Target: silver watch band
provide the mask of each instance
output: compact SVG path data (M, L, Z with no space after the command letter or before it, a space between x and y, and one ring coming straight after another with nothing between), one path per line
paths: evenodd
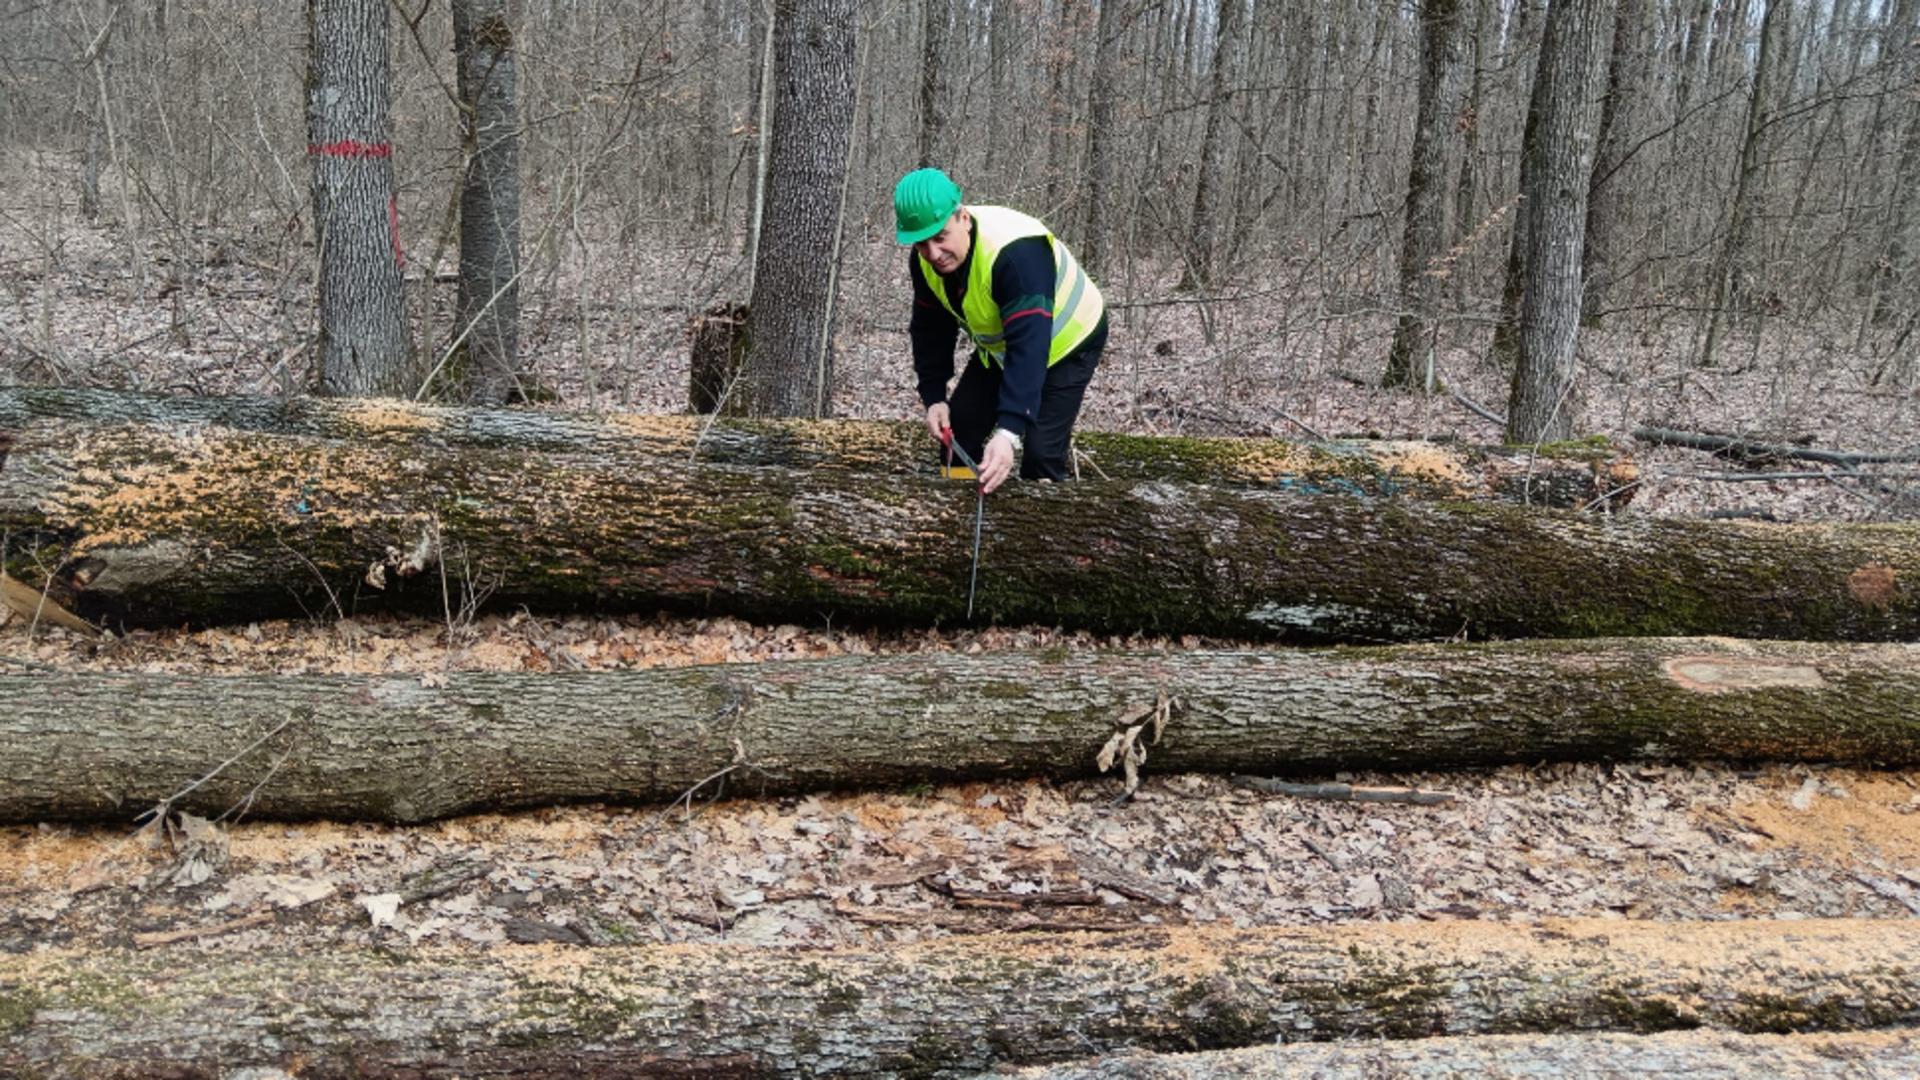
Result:
M992 438L1004 435L1011 441L1014 453L1019 454L1023 448L1023 441L1022 437L1009 430L1002 427L995 427L989 436L988 441L990 442Z

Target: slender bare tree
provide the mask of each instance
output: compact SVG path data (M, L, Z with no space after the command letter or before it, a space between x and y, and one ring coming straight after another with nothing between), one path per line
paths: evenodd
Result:
M1581 300L1581 260L1593 147L1587 107L1595 92L1595 45L1611 14L1612 0L1556 0L1548 9L1533 99L1537 113L1527 121L1536 135L1525 148L1529 157L1522 209L1527 241L1526 276L1519 318L1519 351L1512 379L1505 438L1517 444L1569 438L1577 420L1576 358Z
M519 131L517 123L515 13L509 0L452 0L452 9L465 164L460 204L459 284L454 325L454 394L470 401L499 403L527 399L527 388L520 382L518 352L520 214Z
M1126 25L1125 0L1100 0L1097 26L1091 46L1095 56L1087 126L1087 173L1083 267L1098 279L1118 259L1120 239L1116 223L1122 218L1117 205L1123 194L1123 144L1117 121L1124 58L1123 31Z
M949 79L953 61L949 44L954 13L953 0L923 0L922 60L918 84L920 117L918 132L917 162L922 166L938 166L950 163L946 134L949 124Z
M1759 187L1762 145L1768 125L1775 69L1783 51L1791 0L1767 0L1750 94L1725 240L1713 272L1707 331L1698 362L1701 367L1713 366L1732 311L1742 309L1753 300L1748 282L1753 273L1747 261L1754 238L1753 220L1762 194Z
M1916 19L1917 0L1900 0L1891 14L1887 46L1891 53L1893 85L1903 89L1904 117L1896 113L1894 122L1901 130L1899 153L1894 167L1884 247L1879 261L1883 280L1873 294L1870 317L1875 326L1894 325L1903 311L1910 321L1920 309L1920 299L1913 295L1914 285L1920 281L1920 267L1916 267L1916 254L1920 254L1920 155L1920 20ZM1914 367L1909 354L1907 369Z
M1613 183L1633 149L1634 124L1639 114L1638 101L1644 91L1644 44L1650 0L1619 0L1613 27L1592 175L1589 187L1585 244L1583 254L1583 321L1593 324L1606 306L1607 290L1616 272L1628 203L1620 184Z
M1423 0L1419 7L1420 73L1416 122L1408 175L1400 269L1400 310L1382 381L1384 386L1432 390L1437 384L1432 364L1418 359L1431 356L1435 304L1441 294L1442 262L1447 246L1445 183L1451 144L1458 132L1455 103L1448 90L1459 53L1458 43L1462 20L1459 0Z
M1231 141L1238 138L1237 131L1230 135L1234 115L1233 88L1241 75L1246 0L1219 0L1200 166L1188 233L1192 244L1185 271L1200 286L1211 284L1216 277L1221 249L1220 234L1231 222L1221 220L1232 211L1231 185L1227 172Z
M397 205L394 194L389 112L388 0L308 0L309 52L307 111L313 221L320 255L318 371L320 392L331 395L408 395L413 390L405 326Z

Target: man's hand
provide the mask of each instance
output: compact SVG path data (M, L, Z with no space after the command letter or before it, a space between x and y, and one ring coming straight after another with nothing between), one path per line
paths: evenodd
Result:
M926 422L929 432L936 441L945 442L944 431L950 427L950 413L949 406L944 402L940 402L928 407L926 414Z
M1012 436L1002 431L997 431L985 446L981 459L979 473L982 493L991 493L1011 475L1015 462L1015 453Z

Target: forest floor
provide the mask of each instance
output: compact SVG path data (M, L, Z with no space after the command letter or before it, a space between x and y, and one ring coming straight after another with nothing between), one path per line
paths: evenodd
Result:
M1430 807L1334 803L1250 793L1211 776L1152 776L1124 802L1117 781L1013 782L763 800L704 790L675 807L582 805L409 827L244 820L140 829L132 806L121 823L0 827L0 952L197 940L208 950L247 950L268 942L480 949L505 940L605 943L725 941L808 946L889 942L986 931L1190 923L1247 926L1366 920L1714 919L1920 916L1920 771L1705 764L1542 765L1440 774L1352 775L1352 781L1455 791L1456 802ZM1692 451L1635 447L1630 431L1642 422L1881 453L1920 449L1920 402L1881 345L1850 351L1851 328L1778 327L1740 340L1724 364L1700 370L1686 358L1694 328L1647 318L1586 336L1584 425L1636 453L1645 476L1630 513L1761 512L1787 521L1912 518L1920 465L1773 481L1723 479L1742 470ZM1209 302L1133 280L1114 284L1115 339L1087 400L1084 427L1162 434L1389 435L1496 441L1500 431L1449 395L1388 394L1372 386L1391 328L1386 313L1342 313L1318 287ZM271 250L209 240L180 268L153 253L141 286L110 236L81 229L46 242L11 226L0 231L0 381L120 386L178 393L273 393L302 384L309 280L280 269ZM505 612L459 623L374 619L132 634L98 643L13 618L0 625L0 667L156 671L398 672L594 670L867 653L1112 645L1112 639L1025 627L909 632L644 617L551 619ZM563 407L675 412L685 408L684 320L719 291L717 273L680 266L565 280L528 305L523 349ZM857 251L836 346L835 411L842 416L912 417L901 252L878 239ZM1436 355L1446 385L1497 410L1505 380L1478 363L1463 331ZM1178 648L1230 642L1134 639L1127 645ZM1822 471L1779 461L1768 472Z

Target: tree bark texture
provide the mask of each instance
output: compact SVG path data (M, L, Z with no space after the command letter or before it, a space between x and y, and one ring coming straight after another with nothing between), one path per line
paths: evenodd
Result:
M1617 0L1588 195L1586 227L1582 252L1582 319L1591 326L1607 308L1607 293L1627 253L1622 249L1627 240L1627 221L1634 202L1623 181L1615 182L1634 148L1635 125L1641 113L1640 103L1649 88L1646 81L1646 42L1650 37L1648 21L1651 0Z
M1123 192L1122 145L1118 115L1125 62L1126 33L1130 20L1122 2L1101 2L1092 41L1081 40L1078 47L1093 53L1093 75L1089 98L1086 137L1085 218L1086 244L1081 251L1084 270L1097 279L1112 270L1123 247L1119 229L1126 216L1118 205Z
M309 32L307 114L314 223L320 253L318 370L321 393L332 395L365 394L412 395L401 274L401 256L391 154L389 108L388 3L384 0L308 0Z
M919 95L919 116L917 161L920 167L952 167L946 131L950 120L948 76L956 54L950 50L950 28L955 16L953 0L923 0L922 41L918 91Z
M918 422L756 420L464 408L390 401L262 397L166 397L116 391L0 387L0 432L21 430L36 420L68 420L89 425L214 426L244 432L362 442L412 444L439 450L466 448L609 456L637 471L675 462L934 476L938 452ZM1624 508L1630 501L1639 473L1631 458L1604 444L1567 443L1531 452L1510 448L1381 440L1302 443L1255 439L1157 438L1079 430L1074 437L1087 479L1162 480L1385 498L1501 500L1539 506ZM710 335L715 358L700 385L719 396L715 381L737 343L740 308L716 308L696 324L695 335Z
M458 90L467 158L460 199L459 285L454 325L457 397L480 402L503 403L527 397L519 383L518 340L518 290L520 230L519 129L516 102L516 46L509 0L458 0L452 4Z
M608 452L530 456L522 449L308 439L205 428L101 427L53 423L22 429L0 471L0 527L10 538L3 569L84 618L138 626L388 609L444 615L469 592L540 610L684 610L809 622L823 617L919 626L957 621L967 612L976 498L972 487L923 477L622 459ZM1796 640L1904 640L1920 634L1920 525L1773 525L1593 516L1493 504L1372 500L1286 490L1247 491L1168 481L1085 481L1018 485L989 499L978 578L975 621L1317 641L1396 641L1420 638L1711 634Z
M1712 367L1730 318L1751 305L1749 260L1757 198L1757 176L1764 166L1761 156L1763 140L1770 125L1771 93L1790 14L1790 0L1762 0L1766 5L1761 24L1759 45L1729 216L1725 243L1714 265L1709 320L1699 362L1701 367Z
M739 382L722 410L741 416L826 416L831 380L833 286L839 253L843 193L854 114L856 14L852 0L775 0L774 51L774 109L770 134L766 205L755 254L754 284L748 306L748 357Z
M1909 86L1903 107L1890 108L1894 125L1901 129L1900 150L1893 171L1881 266L1882 286L1874 294L1870 317L1875 325L1895 325L1898 313L1913 316L1920 307L1920 297L1914 296L1914 284L1920 277L1914 264L1916 252L1920 252L1920 227L1915 224L1920 218L1920 97L1910 90L1920 78L1920 25L1916 25L1916 12L1920 7L1910 0L1899 0L1891 14L1887 38L1895 84ZM1900 375L1909 380L1915 368L1910 356L1900 362Z
M572 801L668 801L720 774L728 792L762 795L1041 775L1065 779L1092 775L1106 741L1134 726L1147 771L1271 774L1366 768L1427 769L1549 760L1728 760L1920 765L1920 645L1834 646L1699 639L1617 640L1278 651L918 654L620 672L525 675L212 676L124 674L0 675L0 822L128 818L187 788L224 760L233 763L175 804L211 817L248 798L254 816L409 821ZM1169 719L1155 743L1149 713L1168 699Z
M1829 1080L1920 1075L1920 1036L1909 1030L1861 1033L1796 1035L1736 1034L1713 1030L1634 1034L1501 1035L1289 1044L1189 1053L1162 1054L1134 1052L1060 1065L1027 1067L1011 1074L1014 1080L1208 1080L1224 1077L1283 1080L1299 1077L1565 1077L1592 1076L1724 1080L1763 1075Z
M1430 364L1422 362L1432 344L1434 310L1446 266L1445 190L1449 134L1455 128L1456 113L1448 90L1451 69L1457 63L1461 13L1459 0L1423 0L1419 7L1420 72L1414 142L1409 170L1399 278L1401 307L1382 385L1433 390L1434 377Z
M1244 137L1237 131L1228 134L1233 122L1235 88L1243 77L1243 47L1246 0L1219 0L1215 43L1212 53L1209 98L1191 219L1189 255L1184 273L1204 288L1215 281L1222 250L1221 232L1231 229L1234 206L1232 181L1227 172L1231 144Z
M1522 1033L1652 1032L1699 1028L1745 1033L1856 1031L1920 1023L1920 921L1654 923L1589 920L1525 927L1490 923L1390 924L1229 931L1184 929L1026 939L987 936L873 950L681 946L603 948L504 945L479 954L437 950L211 951L181 944L138 953L52 949L0 958L0 1070L12 1075L225 1077L246 1066L291 1069L303 1077L961 1075L1001 1065L1042 1063L1124 1050L1213 1050L1276 1042Z
M1574 430L1579 409L1576 379L1582 288L1581 266L1593 146L1586 105L1594 90L1595 46L1610 9L1610 0L1566 0L1548 8L1534 107L1541 109L1527 154L1536 155L1523 196L1522 212L1527 248L1524 291L1519 308L1519 344L1508 407L1507 441L1520 444L1568 439Z

